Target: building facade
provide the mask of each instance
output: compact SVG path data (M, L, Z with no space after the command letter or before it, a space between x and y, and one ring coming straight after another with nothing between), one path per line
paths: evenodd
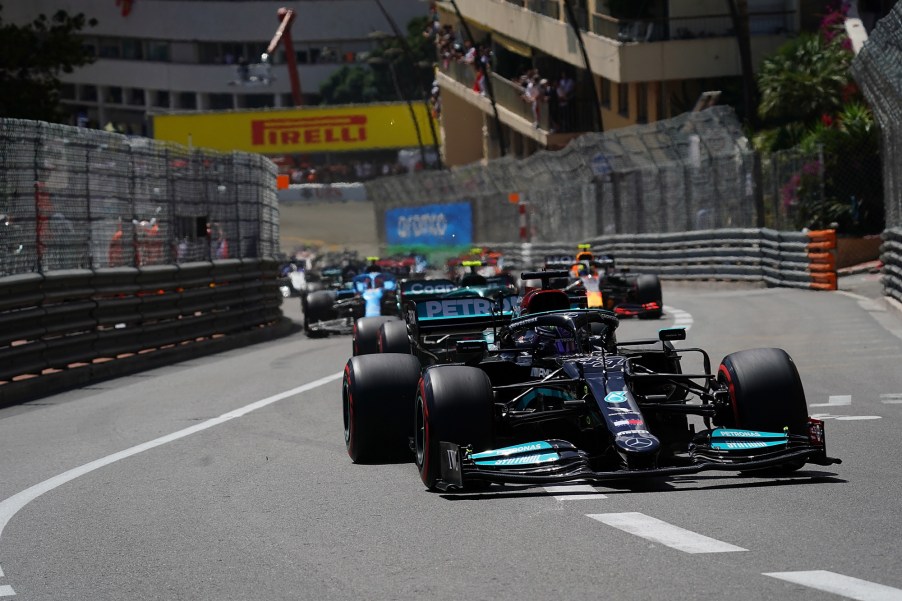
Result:
M453 34L459 47L444 50L447 60L439 60L436 78L441 95L444 153L446 164L455 165L507 155L523 157L543 148L562 148L574 136L587 131L603 131L667 118L721 101L736 105L743 101L743 82L750 81L763 59L817 19L811 16L823 10L823 3L800 0L747 0L748 21L737 18L738 2L717 0L448 0L435 3L434 14L437 44L442 55L442 35ZM565 76L573 81L574 92L564 107L558 106L557 82ZM483 73L465 58L471 44L478 48L474 55L487 55L493 68ZM529 80L540 83L547 93L535 107L528 97ZM747 22L747 36L736 35Z
M259 61L280 24L276 12L281 6L294 10L297 15L291 30L304 104L315 102L321 83L343 65L364 61L376 41L372 33L392 30L374 0L228 1L181 0L33 0L4 3L3 19L22 26L42 13L48 16L61 9L98 20L97 26L83 30L84 43L97 61L70 74L62 74L62 102L71 112L73 124L86 122L95 127L113 127L126 133L148 134L149 114L171 111L201 111L294 106L284 49L280 46L268 68ZM382 0L383 5L402 29L413 18L425 14L425 5L417 0Z

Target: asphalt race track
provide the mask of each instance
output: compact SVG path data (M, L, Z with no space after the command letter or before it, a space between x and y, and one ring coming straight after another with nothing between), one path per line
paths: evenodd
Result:
M755 600L902 599L902 492L899 463L902 451L902 314L876 299L871 275L841 280L846 292L830 293L785 289L719 288L665 283L666 316L662 322L623 321L618 338L651 336L664 323L691 326L685 345L706 348L715 363L729 351L762 346L784 347L799 365L811 412L826 420L828 453L843 460L841 466L806 468L791 477L746 477L725 473L595 487L580 485L559 488L491 487L485 493L452 495L425 492L412 463L358 466L349 461L343 443L339 375L350 353L350 337L309 340L299 332L287 338L110 381L0 411L0 597L19 600L424 599L607 599L630 600L718 599ZM286 314L299 321L298 299L286 300Z

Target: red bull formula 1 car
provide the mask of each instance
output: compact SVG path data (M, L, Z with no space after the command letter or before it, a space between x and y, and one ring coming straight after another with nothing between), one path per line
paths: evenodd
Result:
M605 255L596 258L590 250L590 245L580 244L576 255L552 255L545 257L544 269L558 270L562 269L570 271L567 278L561 285L574 301L574 306L598 307L610 310L622 317L635 316L641 319L659 319L663 313L663 304L661 284L657 274L634 274L625 269L617 269L614 257Z
M406 303L406 320L381 324L382 353L353 356L345 366L342 393L346 448L353 461L366 464L413 451L420 478L429 489L462 490L488 483L539 485L579 480L588 482L691 474L708 470L750 471L800 469L804 464L828 465L841 462L826 455L823 422L809 417L804 392L796 366L785 351L772 347L731 352L713 371L708 353L698 348L679 348L674 344L686 338L683 328L662 329L656 339L617 341L618 317L612 312L596 308L574 309L564 291L549 288L548 282L566 276L566 272L522 273L523 279L541 279L545 285L522 296L499 299L457 297ZM683 369L686 358L702 366L696 371ZM704 424L697 430L689 416Z

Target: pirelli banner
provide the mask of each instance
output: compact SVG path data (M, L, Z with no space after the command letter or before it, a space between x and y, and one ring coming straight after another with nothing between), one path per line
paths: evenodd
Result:
M410 110L406 103L334 106L278 110L225 111L161 115L154 116L154 138L191 146L226 151L244 151L264 154L309 153L416 147L420 144ZM413 107L423 144L429 146L435 143L429 123L430 116L424 105L418 102Z

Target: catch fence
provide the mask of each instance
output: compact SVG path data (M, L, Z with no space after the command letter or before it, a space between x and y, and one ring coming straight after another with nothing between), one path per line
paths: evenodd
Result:
M275 188L276 166L260 155L245 153L219 153L95 130L32 121L1 119L0 124L0 276L65 269L94 269L126 266L135 267L232 258L272 258L279 250L278 207Z
M881 139L886 229L883 234L884 244L881 250L881 258L884 264L883 283L887 294L902 301L902 3L897 3L890 13L880 20L852 64L852 72L867 100L881 129Z
M562 151L541 151L525 159L505 158L439 172L422 172L380 179L367 183L368 195L375 203L380 242L385 243L394 224L387 221L386 213L396 208L466 202L472 206L473 241L516 242L549 242L583 240L603 235L668 233L725 228L759 228L792 229L792 205L798 198L786 190L808 165L822 165L816 153L811 157L798 152L761 159L751 148L731 107L717 106L698 112L686 113L672 119L577 137ZM528 204L525 211L508 200L513 192ZM518 227L521 212L525 213L529 223L524 234ZM823 194L822 185L809 188L811 194ZM820 168L813 175L822 180L824 174Z

